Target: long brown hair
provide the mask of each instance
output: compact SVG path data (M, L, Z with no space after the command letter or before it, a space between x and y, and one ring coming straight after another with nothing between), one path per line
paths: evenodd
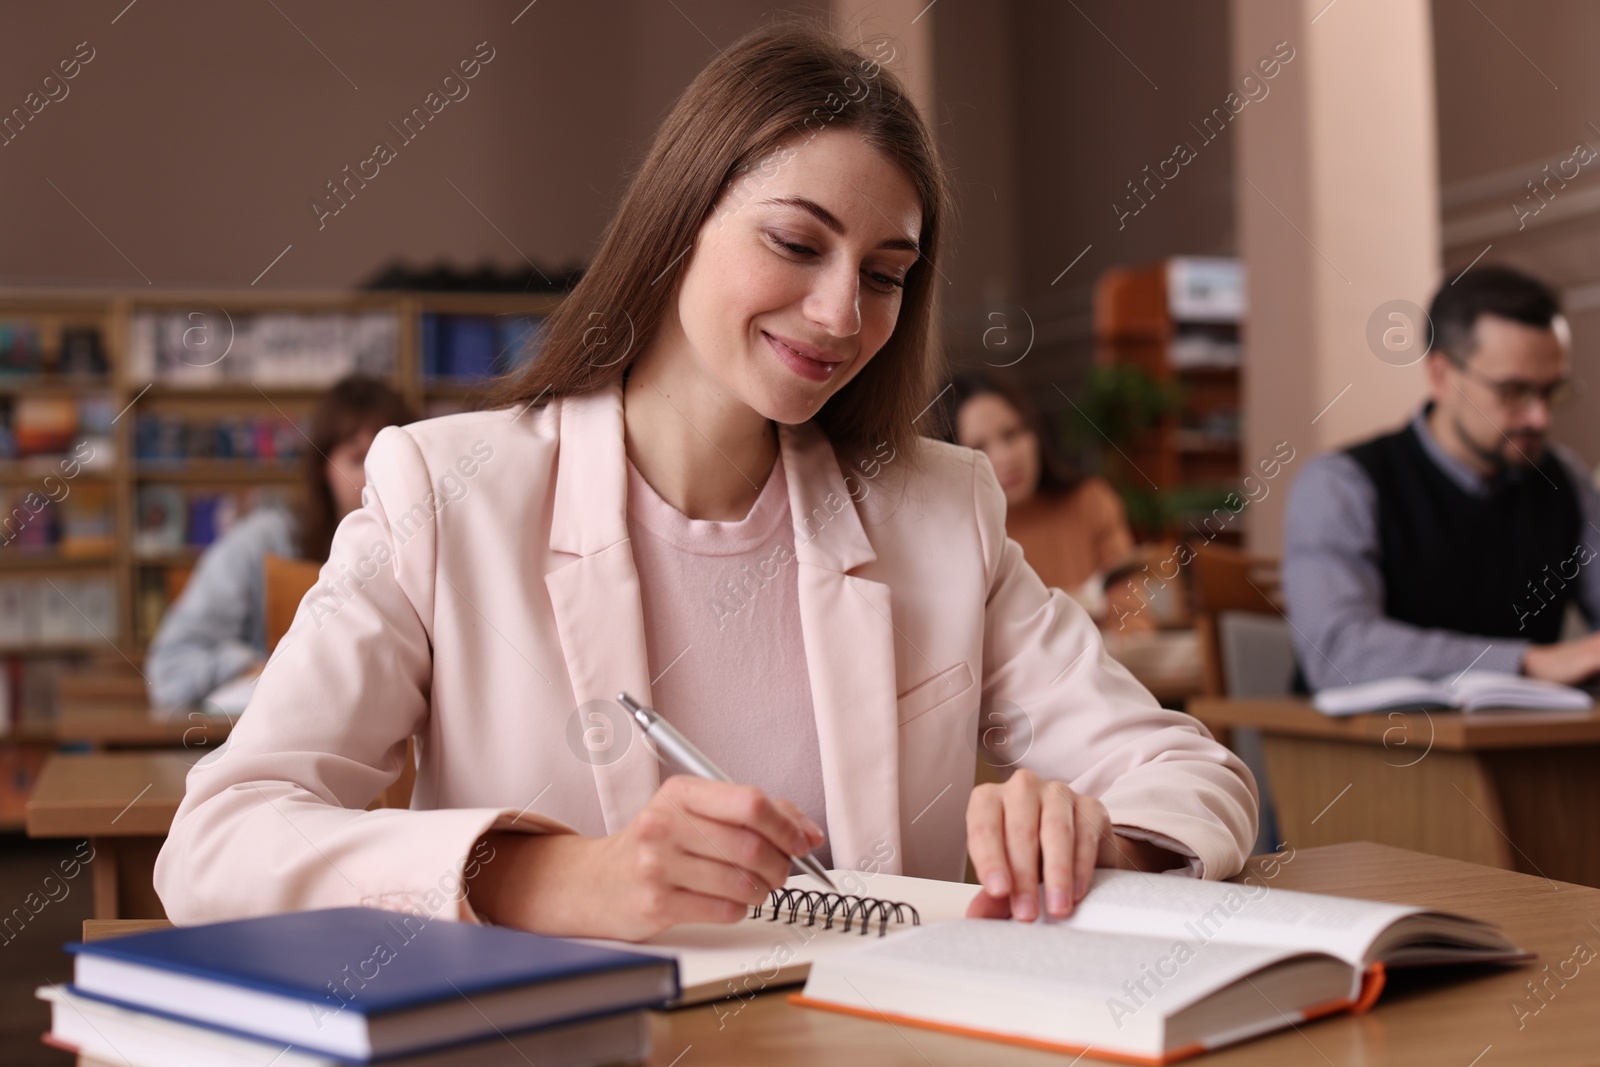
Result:
M1085 480L1084 475L1065 462L1054 444L1055 438L1040 409L1013 378L984 371L973 370L960 373L953 377L947 390L941 394L943 413L942 437L946 440L958 444L956 434L959 411L969 400L986 395L993 395L1009 405L1037 440L1039 452L1039 480L1035 491L1042 496L1065 496L1077 489Z
M304 493L300 517L300 552L303 559L319 563L327 561L333 536L339 518L326 473L327 456L341 444L365 430L377 431L387 425L404 425L417 417L403 397L384 381L369 376L351 375L339 381L320 397L312 416L309 437L310 445L303 458Z
M827 401L813 419L846 455L887 444L913 455L919 418L943 367L931 340L939 247L951 206L948 182L933 139L898 78L876 60L851 49L813 20L791 18L747 34L713 60L688 86L660 127L581 281L547 321L541 353L530 366L501 380L489 400L490 407L536 406L556 398L590 393L621 381L631 364L656 334L698 233L731 185L785 146L826 129L849 129L903 169L920 196L922 212L918 259L906 276L899 315L893 334L858 375Z

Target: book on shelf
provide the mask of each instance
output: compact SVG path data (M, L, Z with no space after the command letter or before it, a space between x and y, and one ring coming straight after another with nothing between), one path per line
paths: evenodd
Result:
M219 494L189 494L187 501L186 530L185 543L190 546L208 546L216 540L220 524L226 521L220 514L225 497Z
M65 495L60 498L60 537L56 548L62 556L69 558L110 557L116 552L116 530L111 485L87 482L64 485Z
M79 325L62 328L57 369L60 374L76 377L100 377L109 374L109 365L100 329L90 325Z
M391 310L301 313L277 312L222 314L209 310L139 311L130 316L128 340L128 375L130 379L180 386L204 386L228 383L253 384L265 387L329 385L348 375L358 373L392 380L398 361L399 319Z
M1168 313L1172 320L1182 322L1237 323L1243 319L1247 307L1246 272L1243 262L1234 257L1177 256L1167 259L1165 266Z
M1418 677L1401 677L1319 690L1313 697L1313 706L1326 715L1339 716L1378 711L1401 710L1460 710L1467 713L1491 709L1520 710L1585 710L1594 706L1591 696L1582 689L1510 673L1478 670L1464 672L1452 679L1431 680Z
M158 555L181 550L185 544L186 501L182 489L176 486L156 485L143 485L138 490L134 548L139 555Z
M137 493L134 551L140 557L162 557L194 549L204 549L226 534L241 518L263 507L289 508L289 497L284 487L264 486L226 490L186 487L161 483L142 484Z
M300 425L285 416L227 416L205 419L154 413L140 413L134 427L134 455L141 463L176 468L192 460L225 461L239 460L267 464L289 464L301 458L306 438Z
M338 908L296 912L159 930L67 947L75 955L72 995L256 1041L289 1044L306 1053L366 1063L444 1050L497 1036L637 1011L669 1002L678 989L676 964L654 955L597 946L509 929L371 908Z
M5 507L0 513L0 552L6 553L8 558L23 555L35 556L53 551L60 539L60 519L58 506L54 500L35 489L19 486L7 491L0 487L0 500Z
M13 375L35 375L43 371L43 357L44 353L39 326L31 319L0 319L0 374Z
M118 632L116 586L110 575L96 574L74 575L64 574L47 578L30 575L0 576L0 649L23 649L62 644L92 644L110 639Z
M419 323L423 380L467 383L484 381L527 364L537 356L542 317L533 315L507 315L497 316L424 312Z
M17 456L65 453L69 451L78 432L79 418L78 400L69 396L22 395L14 398L12 412L12 434Z
M75 476L79 469L104 469L114 463L115 453L112 423L115 418L108 395L85 394L78 396L0 396L0 461L60 462L62 476Z
M47 381L59 378L74 380L106 377L110 371L100 327L86 323L74 323L61 327L58 340L47 337L36 321L30 318L0 319L0 376L17 376Z
M1168 1063L1340 1010L1368 1010L1379 996L1387 970L1455 964L1512 963L1532 958L1490 924L1468 917L1416 907L1271 888L1267 881L1244 885L1203 881L1177 875L1098 870L1090 892L1066 920L1033 923L972 919L923 926L892 938L871 939L814 961L799 1004L1058 1051L1153 1064Z
M193 563L169 563L154 567L140 567L138 574L135 607L135 629L141 643L147 643L153 639L168 608L181 594L193 570Z

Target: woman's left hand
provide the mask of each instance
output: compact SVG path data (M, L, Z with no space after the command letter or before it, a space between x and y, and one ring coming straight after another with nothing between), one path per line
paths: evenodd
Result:
M1039 916L1039 883L1042 870L1046 910L1052 918L1066 917L1088 891L1095 866L1157 870L1183 863L1175 854L1141 841L1117 838L1105 807L1096 797L1075 793L1062 782L1045 780L1029 770L1019 769L1005 783L977 785L970 796L967 814L968 851L983 888L968 908L968 917L1034 920Z

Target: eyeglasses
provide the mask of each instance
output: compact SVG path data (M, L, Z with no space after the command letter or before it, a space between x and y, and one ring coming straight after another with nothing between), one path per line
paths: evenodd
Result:
M1571 378L1562 377L1550 382L1541 384L1519 379L1495 379L1476 372L1463 361L1450 356L1450 362L1460 370L1463 375L1489 388L1503 407L1515 410L1529 406L1536 400L1543 402L1548 408L1555 408L1572 399L1575 393Z

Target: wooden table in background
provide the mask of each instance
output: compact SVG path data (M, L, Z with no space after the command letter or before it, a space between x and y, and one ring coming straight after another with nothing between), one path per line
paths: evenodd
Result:
M1337 718L1322 715L1302 699L1236 700L1204 698L1191 701L1188 710L1219 736L1235 726L1260 729L1282 839L1299 847L1367 840L1591 886L1600 886L1600 711L1380 712Z
M46 763L27 805L27 834L32 837L88 838L94 850L92 867L96 918L159 918L165 914L153 888L153 865L184 793L186 775L198 753L153 751L53 755Z
M224 742L232 727L232 720L224 716L207 715L195 710L159 716L153 713L147 700L141 695L136 697L116 696L62 698L56 724L56 739L63 743L84 743L97 750L161 747L186 749L194 759Z
M1371 1013L1334 1015L1195 1059L1198 1067L1279 1067L1284 1064L1438 1067L1573 1067L1595 1063L1600 1047L1600 978L1582 971L1541 1004L1529 996L1524 985L1540 971L1538 966L1438 970L1425 977L1394 977ZM779 990L738 1001L652 1014L652 1066L775 1067L832 1063L900 1067L975 1063L1000 1067L1066 1067L1071 1057L793 1006ZM1555 972L1581 942L1600 948L1600 931L1590 923L1600 916L1600 891L1363 842L1296 850L1269 877L1259 856L1249 868L1270 886L1437 907L1499 923L1514 942L1533 951ZM86 941L152 928L150 923L107 923L85 922ZM1535 1014L1516 1017L1514 1003ZM106 1067L96 1061L80 1060L80 1067Z

